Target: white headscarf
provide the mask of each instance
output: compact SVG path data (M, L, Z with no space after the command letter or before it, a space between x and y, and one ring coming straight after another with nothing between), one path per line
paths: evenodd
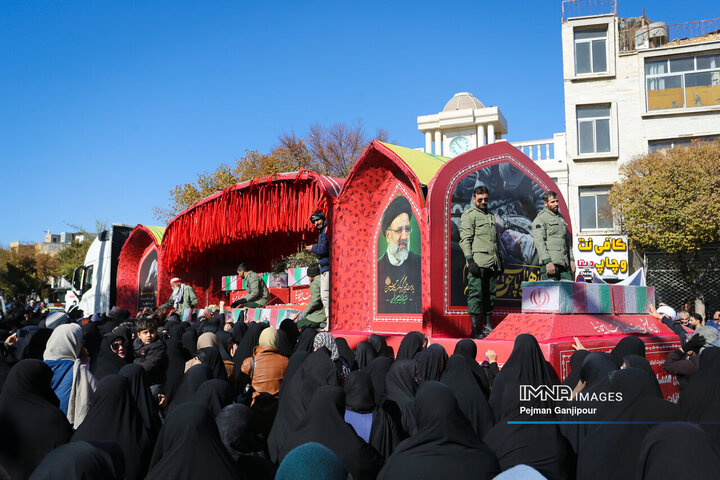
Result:
M78 357L82 347L82 330L79 324L63 324L56 327L48 340L44 354L44 360L66 360L75 361Z
M675 310L671 307L666 305L661 306L657 308L657 313L668 316L673 320L675 320L677 315Z
M97 387L97 381L90 371L88 366L82 363L78 357L82 348L82 330L79 324L66 324L56 327L48 340L43 358L47 361L60 360L68 360L74 362L73 369L73 377L70 395L68 403L67 417L70 423L76 428L83 422L89 408L90 398Z
M174 293L172 298L173 300L174 308L177 309L180 304L181 304L183 300L184 289L185 285L181 283L177 283L174 285L177 285L177 289Z

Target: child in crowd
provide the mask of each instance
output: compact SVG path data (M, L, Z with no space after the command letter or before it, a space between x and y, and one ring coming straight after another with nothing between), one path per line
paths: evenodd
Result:
M157 323L152 317L145 317L136 320L136 329L137 337L134 342L135 359L134 363L142 366L145 370L147 374L149 383L152 386L159 385L163 383L168 364L168 359L164 340L157 333Z

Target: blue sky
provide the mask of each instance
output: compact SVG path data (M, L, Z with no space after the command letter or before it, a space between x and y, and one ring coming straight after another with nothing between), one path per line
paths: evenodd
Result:
M151 214L154 206L168 206L168 192L176 185L194 180L196 174L241 157L246 149L270 150L281 133L304 134L312 123L330 124L364 119L368 133L384 127L394 142L411 148L424 145L415 117L438 112L457 91L470 91L486 105L498 105L508 121L510 141L548 138L564 129L560 28L562 2L551 0L519 2L459 1L337 1L317 2L175 1L4 1L0 18L0 176L2 184L0 247L16 240L41 242L45 230L70 231L67 223L93 228L96 219L131 224L158 224ZM692 0L647 2L619 0L619 16L640 16L645 5L648 18L674 23L720 17L716 2Z

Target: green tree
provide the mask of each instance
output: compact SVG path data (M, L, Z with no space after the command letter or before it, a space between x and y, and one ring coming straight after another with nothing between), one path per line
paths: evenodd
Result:
M213 171L198 174L194 182L176 186L170 192L170 205L168 209L154 207L154 218L167 222L183 210L206 197L233 185L254 178L285 172L307 169L318 171L319 164L310 156L303 140L298 138L294 135L284 135L279 137L278 143L269 154L264 154L254 150L247 150L244 156L236 161L235 165L222 164Z
M46 278L38 275L34 248L31 246L22 246L15 251L0 249L0 289L5 290L6 298L12 298L19 294L24 294L29 295L34 291L38 294L46 284Z
M701 287L705 277L712 269L712 264L718 259L717 251L708 261L707 257L700 258L700 248L716 245L720 240L720 204L718 197L720 190L720 141L710 142L694 142L689 146L679 147L638 156L620 167L621 180L612 187L609 197L609 201L620 221L621 228L633 246L641 250L654 250L667 252L689 288L701 298Z
M83 241L75 241L71 243L64 249L59 252L57 256L58 266L56 270L57 276L63 276L68 280L72 280L73 271L76 267L84 265L85 257L92 242L87 236Z
M60 263L57 257L48 254L37 252L35 255L35 270L38 278L43 279L47 282L52 277L60 276Z
M235 169L236 176L243 181L278 173L291 172L306 169L325 174L323 165L311 156L304 140L293 135L283 135L278 138L278 143L269 154L260 154L254 151L252 157L237 162Z
M85 256L95 234L88 233L85 227L69 224L70 227L84 235L85 240L81 242L73 242L54 256L37 251L34 245L20 245L12 250L0 249L0 289L4 289L8 298L20 294L30 294L33 290L40 295L42 289L49 286L50 278L62 276L70 280L76 267L84 264ZM95 218L95 226L98 232L107 228L109 222Z
M203 172L197 175L195 182L179 185L173 188L170 192L170 208L154 207L154 217L157 219L167 223L176 215L186 208L200 200L214 193L241 181L236 175L233 168L226 164L221 164L217 169L211 172ZM249 161L256 152L246 152L244 159Z

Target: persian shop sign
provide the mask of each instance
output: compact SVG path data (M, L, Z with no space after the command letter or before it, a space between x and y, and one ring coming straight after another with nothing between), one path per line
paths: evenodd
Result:
M583 275L586 279L590 279L593 273L607 280L621 280L627 278L629 273L628 256L628 243L626 235L597 235L593 236L579 236L574 239L574 254L577 268L576 275Z

